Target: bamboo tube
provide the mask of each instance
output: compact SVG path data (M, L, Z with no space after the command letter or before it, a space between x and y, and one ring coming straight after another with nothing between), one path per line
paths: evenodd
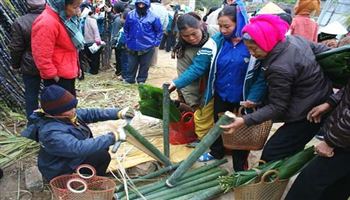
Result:
M171 165L171 161L165 156L151 143L146 139L136 130L131 126L128 124L123 128L128 132L127 137L127 141L135 146L155 159L167 166L169 166Z
M207 179L202 179L200 183L198 183L195 181L188 183L189 184L180 185L177 187L171 188L167 190L163 191L159 193L147 196L146 197L145 195L146 199L158 200L156 199L163 200L170 199L178 197L192 193L196 191L206 189L211 187L218 186L219 184L218 180L216 178L212 179Z
M169 85L170 84L163 84L163 123L163 139L164 155L169 158L170 154L169 141L169 122L170 118L169 114L170 110L170 97L168 89Z
M138 189L139 192L144 195L148 195L158 192L156 191L166 190L167 188L167 186L165 184L165 180L162 180L157 182ZM187 177L183 180L179 182L179 184L183 184L199 179L203 177L208 176L215 173L222 171L223 170L218 168L214 168L207 171L203 171L202 173L194 174L187 175ZM138 197L139 195L135 191L131 191L134 193L129 194L129 199L133 199ZM124 196L125 198L126 193L124 192L120 193L118 193L118 196L121 200Z
M217 176L221 176L223 174L227 174L227 171L223 169L219 168L215 168L213 169L212 169L207 172L206 172L192 176L180 181L178 185L182 185L195 182L200 180L206 177L210 179L208 180L211 180L210 177L214 178L212 179L219 177ZM159 193L160 191L169 190L169 188L164 184L165 185L161 188L151 192L145 195L156 194L154 193Z
M225 192L224 191L221 187L220 185L212 187L206 189L197 191L189 194L172 199L173 200L187 200L191 199L192 200L208 200L213 199L213 198L221 193Z
M180 163L176 163L176 164L168 166L159 170L138 178L130 180L130 184L135 184L151 178L157 177L165 173L175 169L180 165ZM116 192L122 191L123 188L124 190L124 185L119 185L121 186L117 187Z
M206 173L204 172L210 171L214 168L218 166L227 162L227 159L220 159L222 160L217 160L210 164L197 168L185 173L185 174L183 177L183 181L186 181L187 178L190 178L196 175L197 174ZM159 189L160 188L165 186L165 180L163 180L161 181L143 186L138 189L140 192L146 194ZM122 192L117 193L118 197L120 198L125 196L125 192L124 191Z
M218 121L214 126L196 147L186 160L184 160L171 176L167 179L166 184L170 187L174 187L181 179L184 174L198 159L215 141L222 133L222 128L221 130L220 125L225 125L230 123L234 120L235 116L234 114L228 111L223 115L222 115Z

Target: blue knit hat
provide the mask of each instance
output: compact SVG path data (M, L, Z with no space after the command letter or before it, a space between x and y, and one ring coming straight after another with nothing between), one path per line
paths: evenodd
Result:
M62 113L68 111L77 106L78 101L75 96L74 96L68 91L61 87L57 85L51 85L44 88L41 94L40 103L41 101L41 107L45 112L46 113L52 115L57 115Z

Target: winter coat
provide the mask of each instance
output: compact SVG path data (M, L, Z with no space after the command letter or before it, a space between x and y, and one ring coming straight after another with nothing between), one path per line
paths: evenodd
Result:
M169 22L168 13L168 12L164 6L160 3L154 2L155 3L151 3L150 11L157 16L158 16L162 25L162 30L165 31L166 31Z
M318 25L317 22L316 22L307 15L308 16L302 15L296 15L293 19L292 23L290 27L290 31L291 35L294 35L301 36L311 41L316 42L317 42L318 29Z
M38 167L43 176L48 180L63 174L70 174L90 155L98 151L106 149L111 145L115 143L115 138L113 133L106 134L95 138L92 137L92 133L86 123L92 123L100 121L113 120L117 120L117 109L77 109L77 114L78 124L73 124L68 118L67 120L57 119L47 116L44 113L36 112L31 115L28 126L22 133L22 136L39 141L40 145L40 149L38 157Z
M268 101L267 105L261 108L254 113L243 116L246 125L258 124L271 119L276 122L293 122L305 119L309 111L315 106L325 101L332 91L331 85L330 81L326 78L315 58L315 54L323 52L330 49L324 45L313 43L299 36L289 36L286 40L277 44L262 62L263 69L268 86Z
M350 113L349 109L350 103L350 80L347 85L329 98L328 102L334 109L330 115L326 120L321 130L324 134L324 139L329 146L341 148L345 149L349 151L350 149Z
M135 3L141 2L145 4L148 9L147 11L147 15L140 18L136 11L136 9L129 12L124 25L124 30L126 41L127 48L133 51L143 51L159 46L163 35L162 26L159 18L149 10L150 4L150 0L137 0Z
M48 5L46 7L42 14L37 17L33 24L32 31L32 51L34 60L37 67L40 73L41 79L52 79L56 76L67 79L75 79L78 75L78 52L73 43L68 32L67 31L58 14L51 9Z
M121 21L121 14L116 14L113 19L111 26L111 42L114 46L116 44L119 32L122 27L123 29L123 25Z
M98 41L101 42L101 40L99 30L97 24L97 20L92 16L87 16L85 20L84 29L84 39L86 44L98 42Z
M29 13L16 19L12 25L12 35L11 42L9 46L11 55L12 67L15 69L20 69L21 73L28 75L39 76L39 72L37 68L33 59L31 45L31 37L32 25L34 21L40 14L44 10L44 6L40 7L33 9L29 9Z
M193 60L192 65L175 80L174 79L174 83L178 89L180 89L188 85L195 80L204 75L208 73L209 75L208 80L204 94L204 100L200 105L207 105L213 97L215 92L214 89L215 89L214 85L216 76L217 64L217 57L220 53L221 48L225 39L221 33L218 33L211 37L203 47L198 51L197 55ZM251 75L256 75L260 73L260 68L247 66L254 71L247 71L244 87L246 99L250 100L254 102L260 102L265 95L266 89L266 84L263 76L258 76L261 80L253 82L248 79L256 80L256 77ZM258 88L260 87L264 89L258 90L249 90L252 88ZM260 84L260 86L253 86L253 85ZM250 64L254 65L255 61Z
M200 78L199 78L195 80L190 84L182 88L181 91L186 103L187 104L192 107L192 106L196 106L200 105L201 96L200 89ZM195 57L197 53L201 48L199 47L187 47L184 52L184 56L181 58L177 58L177 72L178 76L179 76L188 69L189 66L191 66L193 58Z

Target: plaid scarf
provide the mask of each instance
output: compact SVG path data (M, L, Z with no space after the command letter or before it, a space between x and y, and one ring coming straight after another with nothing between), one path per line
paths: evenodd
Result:
M65 1L63 0L47 0L48 5L57 13L59 14L60 18L64 24L70 36L72 41L77 49L79 50L84 48L84 38L79 28L78 16L74 16L68 19L65 13Z
M188 43L181 38L181 36L179 36L179 40L176 44L172 52L172 54L171 56L173 59L178 58L182 58L184 57L184 53L186 49L186 48L191 47L201 47L207 42L209 38L209 34L205 25L203 23L202 34L202 38L198 45L192 45Z

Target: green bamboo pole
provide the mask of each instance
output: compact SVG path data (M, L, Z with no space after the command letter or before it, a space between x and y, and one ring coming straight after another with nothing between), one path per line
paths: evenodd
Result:
M144 197L147 199L157 200L157 199L161 200L165 200L174 198L189 194L199 190L201 190L216 186L220 185L218 181L215 177L214 180L211 176L212 179L206 178L207 179L197 180L201 182L199 183L195 181L194 181L187 184L176 186L178 187L171 188L167 190L165 190L159 193L150 195ZM136 200L140 200L142 199L138 199Z
M184 181L188 178L190 178L196 175L197 174L206 173L204 172L210 171L215 168L227 162L227 159L223 159L219 160L215 160L213 163L197 168L196 168L188 172L187 171L183 177L183 181ZM163 180L161 181L143 186L138 188L138 189L141 193L146 194L156 190L165 186L165 180ZM118 192L117 194L119 198L124 197L125 195L125 191L121 192Z
M154 193L159 190L163 190L167 189L167 187L165 183L165 180L163 180L138 188L138 192L139 192L144 195L148 195L152 193ZM185 178L179 182L179 184L183 184L199 179L203 177L208 176L214 173L216 173L222 171L222 169L217 168L213 168L207 171L203 171L200 173L194 174L196 173L187 174ZM131 193L129 193L129 199L133 199L138 197L139 195L134 190L130 190L133 192ZM124 192L118 193L118 197L121 199L126 196L125 190Z
M180 181L179 184L180 185L182 185L190 182L195 181L204 177L207 177L220 172L224 171L223 169L219 168L214 168L210 170L205 172L188 177L187 178ZM160 191L167 190L168 188L164 183L162 187L158 189L147 193L146 195L148 195L160 192Z
M134 129L131 125L127 124L124 128L131 136L149 150L155 157L155 159L156 159L163 163L164 165L169 166L171 165L171 161L163 154L151 143L141 135L138 131ZM128 135L127 137L127 142L128 140ZM152 154L151 156L153 157Z
M224 191L221 187L220 185L213 187L195 192L182 196L172 199L173 200L208 200L212 199L222 193L224 193Z
M166 184L170 187L174 187L179 181L185 173L198 159L215 141L222 133L222 128L221 130L220 125L225 125L230 123L234 120L235 116L234 114L228 111L223 115L222 115L218 121L214 126L196 147L186 160L184 160L171 176L167 179Z
M177 168L180 164L181 163L176 163L176 164L168 166L159 170L138 178L130 180L131 181L127 184L135 184L143 181L148 179L157 177L163 174L173 170ZM116 192L122 191L124 189L124 185L121 185L117 187Z
M169 122L170 114L169 116L170 108L170 100L169 89L168 91L169 84L163 84L163 123L163 139L164 155L169 158L170 154L169 141Z

